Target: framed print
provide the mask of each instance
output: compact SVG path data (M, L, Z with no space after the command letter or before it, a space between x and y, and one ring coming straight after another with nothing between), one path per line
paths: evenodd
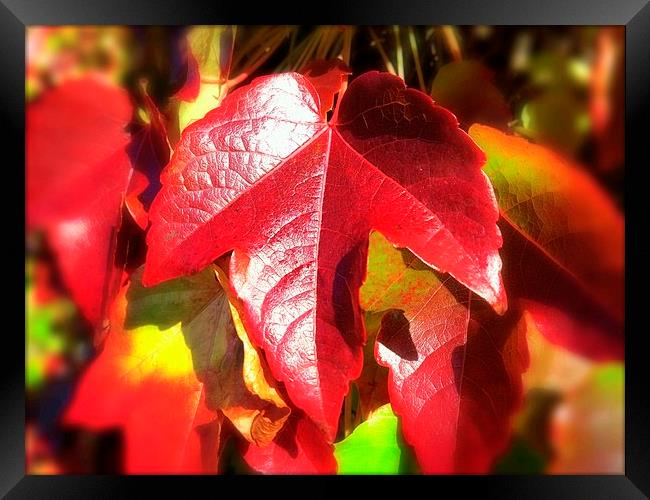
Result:
M643 235L641 161L650 74L647 55L650 9L645 2L493 2L327 4L319 18L295 19L275 6L247 12L244 6L164 2L2 1L4 147L16 157L6 163L8 192L23 184L25 256L25 338L8 327L3 422L3 491L9 498L123 496L136 487L182 493L190 486L275 480L279 487L317 482L333 493L352 480L384 485L423 481L500 498L645 498L648 492L647 378L642 345ZM6 196L5 214L16 213L13 198Z

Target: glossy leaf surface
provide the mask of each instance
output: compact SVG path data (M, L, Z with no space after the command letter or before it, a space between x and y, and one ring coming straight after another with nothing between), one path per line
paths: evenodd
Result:
M230 267L232 285L243 306L243 324L256 345L263 349L274 377L285 384L289 396L333 441L342 402L350 381L360 374L364 333L357 294L365 274L368 235L372 227L381 231L392 243L409 248L431 266L451 274L502 311L507 305L500 277L500 234L495 224L498 214L491 186L481 169L485 156L459 128L453 116L419 91L406 89L401 78L370 71L353 81L339 104L332 123L323 121L319 95L307 78L291 73L262 77L230 94L217 108L185 130L170 163L162 175L163 188L152 205L144 283L150 285L202 269L219 256L234 249Z
M448 277L444 278L428 268L409 252L396 249L380 234L372 233L367 278L361 293L363 309L372 312L385 311L377 335L375 351L378 362L390 369L388 386L391 405L401 419L406 441L413 446L423 471L427 473L485 473L508 442L512 418L522 399L521 373L527 368L528 357L523 330L513 328L511 315L499 316L482 306L476 296L470 308L470 292Z

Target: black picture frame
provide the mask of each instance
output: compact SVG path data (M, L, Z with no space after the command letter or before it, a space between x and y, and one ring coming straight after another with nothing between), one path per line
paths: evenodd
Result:
M642 172L647 165L647 118L650 114L650 5L647 0L506 0L498 2L483 0L382 0L330 1L305 8L294 6L279 7L276 2L256 3L254 8L241 2L195 2L187 0L0 0L0 58L2 62L0 100L4 166L1 184L7 188L2 197L4 222L17 228L13 239L17 254L20 250L20 223L24 223L9 192L25 186L18 165L24 164L25 80L25 28L30 25L93 24L174 25L197 24L435 24L548 25L624 25L626 36L626 156L625 204L626 216L626 277L625 476L492 476L372 477L372 485L381 489L404 482L431 481L456 495L471 492L492 498L552 498L625 499L647 498L650 493L650 417L648 364L644 344L643 302L648 296L640 290L647 279L647 266L639 265L645 253L643 243L645 224ZM24 345L19 329L25 323L18 318L22 294L8 278L13 270L17 282L23 279L18 257L5 252L5 317L18 317L15 327L7 325L3 335L0 383L2 402L0 406L0 493L10 498L120 498L144 487L151 496L161 492L171 495L187 494L188 488L199 486L213 492L231 482L233 487L245 480L265 489L280 479L263 477L161 476L25 476L24 433ZM356 479L347 477L322 478L321 494L343 491L340 486ZM311 480L303 477L289 480L302 482Z

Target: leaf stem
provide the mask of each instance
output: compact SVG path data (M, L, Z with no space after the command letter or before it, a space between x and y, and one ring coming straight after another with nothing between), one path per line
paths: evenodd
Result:
M343 34L343 47L341 53L342 59L349 68L350 62L351 48L352 38L354 33L355 27L351 26L345 26Z
M287 28L275 31L273 34L265 44L261 44L257 51L255 52L249 65L235 77L226 81L223 86L224 90L221 94L221 98L223 98L229 90L243 81L254 72L274 53L278 46L282 43L286 36L292 33L293 28Z
M377 36L372 27L368 27L369 31L374 43L382 58L387 71L393 74L397 74L396 73L395 69L392 63L389 59L386 53L380 40Z
M348 395L344 399L344 436L347 437L351 433L352 427L352 421L351 417L352 409L352 394L351 389Z
M448 49L451 54L453 59L456 61L462 60L462 53L460 45L457 34L453 26L442 26L441 29L444 40Z
M350 26L345 26L343 34L343 46L341 52L341 57L346 66L350 67L351 48L352 40L353 35L356 27ZM347 89L348 83L347 77L343 82L338 95L338 99L339 103L342 97Z
M422 92L426 92L426 87L423 74L422 67L421 67L419 54L416 37L412 26L408 26L408 35L410 46L412 53L416 70L418 81L419 88Z
M393 25L393 32L395 39L396 49L397 69L397 73L400 78L404 79L405 72L404 69L404 62L403 51L400 34L400 27L397 25Z

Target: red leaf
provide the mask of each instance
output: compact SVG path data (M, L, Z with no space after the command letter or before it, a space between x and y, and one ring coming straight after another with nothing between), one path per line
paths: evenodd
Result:
M152 205L144 283L148 285L202 269L220 255L234 249L230 274L233 286L244 307L244 323L254 342L264 350L273 376L285 384L290 399L324 430L330 441L334 439L342 402L350 380L360 375L364 334L357 293L365 274L368 234L373 227L383 232L393 244L409 248L431 266L450 273L502 311L507 304L499 273L501 263L497 251L502 242L496 223L498 213L491 186L480 169L485 156L459 128L453 116L419 91L407 90L400 78L372 71L354 80L341 101L334 124L326 124L321 115L318 94L306 77L293 73L262 77L230 94L220 106L186 129L162 178L163 187Z
M333 454L333 447L328 444L324 435L308 418L292 414L273 442L266 446L260 447L250 443L244 454L244 460L256 471L268 474L332 474L336 472L336 461Z
M481 170L486 156L460 129L454 116L443 108L435 105L428 96L414 89L406 89L402 80L391 75L369 72L352 82L337 111L336 129L347 144L399 186L394 199L390 187L384 185L371 199L377 206L372 227L378 230L397 246L408 248L431 267L450 274L503 312L506 307L506 298L499 274L501 263L497 250L503 241L495 223L499 213L490 182ZM411 195L404 201L405 192Z
M504 263L503 275L511 297L517 297L516 307L525 309L531 314L531 318L544 336L555 345L559 345L595 360L605 360L622 359L624 355L624 348L622 323L593 297L593 288L587 288L569 272L546 254L507 222L503 221L501 225L504 237L503 259ZM612 292L617 288L612 285Z
M134 170L128 187L125 199L125 204L132 218L141 229L146 230L148 223L148 213L143 203L140 198L150 185L146 175L137 170Z
M512 419L523 403L522 373L528 369L529 359L525 330L517 321L518 315L514 310L504 316L498 316L474 300L471 306L471 315L464 354L465 360L461 379L460 400L458 423L458 439L454 456L456 472L488 473L495 459L507 449L512 431Z
M209 411L204 404L204 392L179 383L148 381L139 385L136 391L126 392L117 390L114 378L97 368L84 378L75 403L67 410L65 423L72 426L79 425L94 431L118 427L124 427L125 453L124 472L129 474L216 473L219 443L219 433L222 417ZM101 398L92 396L98 392L102 394ZM146 405L138 404L146 400Z
M486 472L507 444L511 430L511 419L522 398L521 375L527 364L525 328L517 328L515 311L499 317L475 297L470 307L470 292L449 277L444 278L424 265L408 251L396 249L377 232L371 235L367 278L361 290L361 302L365 311L369 338L376 338L375 353L378 363L389 368L388 389L391 405L401 419L405 439L413 446L423 471L429 473ZM372 399L363 400L365 379L359 379L361 405L367 406Z
M173 380L161 378L149 377L134 381L135 373L124 373L120 376L120 363L124 363L125 334L112 332L108 337L103 351L82 379L76 390L75 396L64 417L65 425L80 426L96 431L119 427L124 431L125 455L124 472L131 474L168 473L216 473L219 442L219 432L222 416L206 408L204 386L193 376ZM139 353L144 357L151 353Z
M308 78L319 95L321 106L321 113L325 116L327 112L332 109L334 102L334 97L340 90L351 71L342 60L336 59L332 60L316 60L309 62L301 72Z
M520 299L521 306L530 316L535 325L548 341L555 345L562 346L571 351L587 357L595 361L603 361L622 360L624 356L624 346L623 339L620 333L620 326L597 310L592 309L586 304L571 299L560 307L531 300ZM570 315L566 309L567 306L574 306Z
M44 229L58 260L64 281L86 317L95 324L101 320L104 299L110 297L115 279L120 275L113 272L113 266L116 236L120 223L121 209L131 169L130 162L125 150L129 138L124 129L131 117L132 109L126 92L95 79L88 77L67 82L45 94L27 108L26 138L27 158L27 219L29 227Z
M619 359L623 358L624 280L624 218L609 196L577 165L547 149L518 137L507 135L485 126L473 125L469 133L487 153L488 161L485 170L493 182L502 214L500 225L504 235L503 261L503 276L510 296L521 300L540 330L552 342L597 360Z

